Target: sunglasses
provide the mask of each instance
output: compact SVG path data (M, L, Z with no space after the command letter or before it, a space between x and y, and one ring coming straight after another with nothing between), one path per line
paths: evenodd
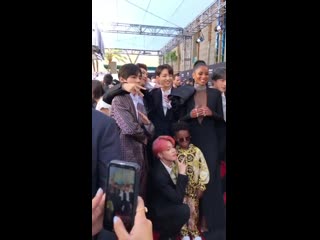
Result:
M182 142L188 141L189 142L191 138L190 136L183 138L179 138L178 141L180 143L184 143Z

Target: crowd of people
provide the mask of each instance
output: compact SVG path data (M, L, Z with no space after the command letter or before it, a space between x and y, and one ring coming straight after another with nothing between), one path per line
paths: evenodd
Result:
M144 63L132 64L125 64L119 69L117 82L110 78L110 74L106 74L103 81L92 80L92 223L92 236L97 239L109 240L117 238L121 240L127 239L148 240L154 237L160 240L178 239L187 240L219 240L225 239L226 222L224 197L225 193L225 174L221 175L221 167L225 166L226 150L226 71L224 67L215 68L210 77L208 65L203 61L199 60L194 63L192 77L193 81L187 83L182 81L178 73L174 74L173 68L167 64L160 65L156 68L154 78L148 79L148 67ZM112 196L105 196L107 164L114 159L134 162L140 165L139 197L134 226L129 234L126 230L119 216L113 215L115 234L104 230L102 224L106 200ZM114 193L123 200L123 210L128 207L124 199L125 186ZM140 211L144 206L148 207L148 212Z

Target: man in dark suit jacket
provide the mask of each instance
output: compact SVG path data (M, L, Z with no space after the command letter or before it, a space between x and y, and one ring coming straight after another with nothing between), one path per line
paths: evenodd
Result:
M134 198L134 193L132 192L130 192L129 186L125 185L121 191L120 189L120 193L119 195L121 204L121 208L120 209L121 213L128 214L131 212L133 204Z
M213 83L213 87L217 89L221 92L222 100L222 104L224 117L224 121L220 121L217 126L217 128L219 136L220 141L219 142L219 159L221 163L221 166L225 166L226 162L226 109L226 68L224 67L220 67L215 69L214 69L212 77ZM225 193L226 191L226 175L224 175L222 179L222 192Z
M106 190L106 186L107 164L112 160L116 159L120 159L120 142L118 129L115 120L98 111L92 108L92 198L94 197L96 192L100 187L104 191ZM98 239L116 239L114 234L103 230L98 235Z
M171 130L172 123L176 122L178 120L179 116L179 115L174 113L172 106L170 105L169 104L170 108L165 109L164 102L165 102L164 98L168 98L168 97L171 93L171 88L167 90L167 94L165 95L164 91L165 92L162 88L157 88L150 91L149 94L145 95L147 103L148 109L148 116L151 121L154 125L155 127L154 138L158 138L156 137L163 135L168 135L173 136L173 134Z
M159 240L163 240L174 239L179 233L182 227L188 220L190 216L190 210L188 205L182 203L185 195L185 190L188 182L188 178L186 174L186 163L177 161L177 153L174 147L175 140L169 136L160 136L153 142L153 152L160 160L156 162L152 170L151 179L151 189L153 190L151 199L149 215L152 221L155 230L159 232L160 236ZM175 173L174 176L171 176L172 172Z

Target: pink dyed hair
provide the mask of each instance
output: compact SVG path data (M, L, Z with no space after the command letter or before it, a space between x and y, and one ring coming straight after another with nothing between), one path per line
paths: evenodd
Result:
M152 147L153 154L157 157L158 153L162 152L163 151L167 148L167 143L168 141L172 143L173 146L175 146L175 140L170 136L160 136L155 140L154 141Z

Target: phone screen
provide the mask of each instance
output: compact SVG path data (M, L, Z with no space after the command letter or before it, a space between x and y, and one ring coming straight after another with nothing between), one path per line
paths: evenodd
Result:
M133 226L134 212L136 202L135 198L137 197L135 193L136 188L135 187L136 172L134 168L131 168L127 166L109 165L109 171L107 185L107 196L105 209L104 224L106 229L112 231L113 229L113 217L116 216L120 217L124 224L124 225L129 232Z

